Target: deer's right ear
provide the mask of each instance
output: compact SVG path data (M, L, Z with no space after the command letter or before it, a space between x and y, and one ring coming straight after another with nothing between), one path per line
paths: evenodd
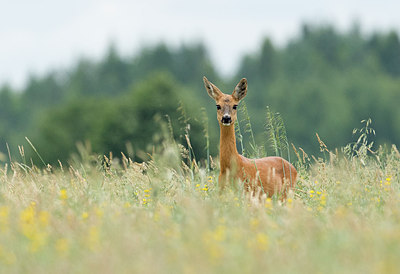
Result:
M203 79L205 87L210 97L216 100L221 96L221 91L213 84L204 76Z

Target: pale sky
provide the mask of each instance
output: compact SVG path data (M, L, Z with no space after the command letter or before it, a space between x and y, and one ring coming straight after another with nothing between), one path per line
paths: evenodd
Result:
M269 36L275 44L282 45L297 34L303 22L318 23L331 23L341 30L347 30L355 21L359 22L365 34L377 30L389 31L393 29L400 32L400 1L356 0L336 0L332 1L312 0L295 1L291 0L249 0L245 1L231 0L203 0L199 1L181 0L144 0L138 1L116 0L70 0L66 1L54 0L0 0L0 85L7 82L16 87L22 87L29 74L42 75L51 70L68 68L82 56L89 57L97 60L104 54L110 43L114 42L122 55L132 57L143 45L150 45L163 41L172 46L178 46L183 43L202 41L207 47L217 68L227 76L235 70L242 55L257 50L263 38Z

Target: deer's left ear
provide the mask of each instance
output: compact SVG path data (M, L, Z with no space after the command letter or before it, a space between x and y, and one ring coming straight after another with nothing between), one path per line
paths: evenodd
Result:
M243 99L246 96L247 92L247 80L246 78L242 78L235 88L232 94L233 97L239 101Z

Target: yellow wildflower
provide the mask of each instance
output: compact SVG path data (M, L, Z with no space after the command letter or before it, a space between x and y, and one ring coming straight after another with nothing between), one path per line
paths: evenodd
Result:
M5 231L7 229L9 222L9 207L5 206L1 206L0 209L0 231Z
M322 193L321 197L320 198L320 204L322 205L326 205L326 198L327 194L326 193Z
M252 218L250 221L251 228L253 229L257 229L259 225L259 220L255 218Z
M226 236L226 227L223 225L218 225L213 234L213 239L216 241L220 242L224 240L225 240Z
M59 194L60 198L60 199L65 200L68 198L67 192L66 189L61 189L60 192L60 196Z
M269 209L271 209L273 207L272 200L271 198L267 198L265 203L265 207Z
M292 198L288 198L287 201L287 206L288 208L292 208L293 199Z
M20 213L20 220L21 224L32 224L34 223L35 211L34 207L30 206L29 206Z
M83 218L81 219L85 219L84 220L88 218L89 216L88 212L83 212L81 216Z
M265 233L259 232L261 233L257 233L254 238L250 239L247 244L248 244L248 247L256 249L263 251L267 250L269 242L268 237Z
M94 226L91 226L88 232L87 243L90 250L94 251L98 249L100 244L99 233L98 228Z
M23 235L30 240L30 246L29 250L32 252L38 251L46 242L47 238L47 234L43 229L39 227L36 219L36 215L35 208L32 204L29 206L20 213L20 228ZM46 217L46 214L42 214L42 216L39 216L39 221L42 225L46 225L48 221L48 217Z
M104 214L103 210L100 208L96 208L95 211L95 215L96 213L97 217L102 218Z
M267 250L268 246L268 238L266 234L262 233L258 233L256 236L256 245L257 249L262 250Z

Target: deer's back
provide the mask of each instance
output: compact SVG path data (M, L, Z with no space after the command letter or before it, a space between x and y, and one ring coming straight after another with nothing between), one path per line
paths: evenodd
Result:
M286 160L280 157L266 157L258 159L248 159L242 156L241 155L243 166L243 171L240 175L242 180L243 181L257 182L257 186L261 180L264 191L268 193L270 197L277 192L286 192L287 189L295 186L296 181L297 177L297 172L293 165Z

